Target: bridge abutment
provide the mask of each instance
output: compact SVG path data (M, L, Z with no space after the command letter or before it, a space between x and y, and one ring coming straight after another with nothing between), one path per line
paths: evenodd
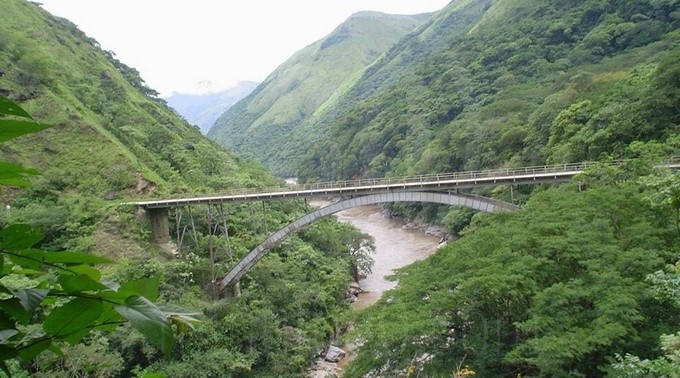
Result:
M155 244L159 245L166 244L170 242L169 226L168 215L168 208L147 208L146 211L152 227L152 237Z

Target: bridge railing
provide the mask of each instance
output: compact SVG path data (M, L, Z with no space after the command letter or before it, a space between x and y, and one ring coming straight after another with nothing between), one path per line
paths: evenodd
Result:
M535 175L581 171L589 167L597 165L602 165L602 162L581 162L551 165L532 166L517 168L506 168L482 170L435 174L429 174L414 176L398 177L375 178L315 183L289 186L288 190L309 190L339 188L380 186L413 183L423 183L490 178L508 176ZM666 160L662 165L680 164L680 156L675 156ZM615 160L604 164L609 166L617 166L632 160Z
M505 168L467 171L447 173L395 177L375 178L301 184L290 184L284 187L270 188L245 188L228 191L225 195L237 195L297 191L315 190L379 186L420 183L425 183L490 178L507 176L538 175L579 171L597 165L617 166L632 160L616 160L609 162L584 162L549 165L530 166L517 168ZM674 156L665 160L661 165L680 165L680 156Z
M401 184L436 183L444 183L448 181L457 181L509 177L546 175L560 173L577 172L596 165L617 166L632 160L615 160L610 162L585 162L510 168L489 169L435 174L428 174L411 176L376 178L367 178L363 179L288 185L274 188L242 188L228 191L222 195L229 196L234 196L254 194L322 190L329 189L360 188L392 186ZM672 156L659 165L671 166L680 169L680 156Z
M545 166L539 166L516 168L509 168L485 170L457 172L453 173L431 174L403 177L390 177L384 178L349 180L337 182L306 184L296 186L295 189L312 189L334 187L355 187L381 185L389 185L406 183L435 182L461 180L483 178L509 176L515 176L525 174L539 174L563 172L578 171L587 167L589 163L576 163L574 164L565 164Z

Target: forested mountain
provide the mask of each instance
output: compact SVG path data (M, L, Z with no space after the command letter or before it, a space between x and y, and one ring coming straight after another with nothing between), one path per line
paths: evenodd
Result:
M345 375L351 377L377 376L532 377L588 376L669 377L680 375L678 361L679 315L680 175L651 166L665 156L680 153L680 3L675 0L583 0L564 2L529 0L455 0L340 87L294 129L285 143L261 145L263 139L253 138L240 149L270 157L273 150L287 165L300 155L295 172L302 181L391 176L591 160L640 159L615 168L602 165L560 188L493 187L482 194L523 203L522 211L498 215L474 215L469 211L422 205L391 207L402 214L437 220L462 237L433 256L396 274L400 284L375 306L358 314L348 341L360 346ZM258 119L242 119L247 126Z
M270 171L283 175L291 173L293 158L321 131L312 129L299 130L307 122L323 111L323 107L333 94L340 92L401 37L412 31L427 19L430 15L392 15L366 11L356 13L336 28L331 34L299 51L275 70L249 96L232 107L216 121L207 136L243 156L262 162ZM310 135L299 145L288 145L292 133Z
M348 253L369 238L347 225L326 218L290 237L260 261L241 281L242 296L221 298L211 284L269 233L304 214L304 204L290 201L185 209L170 216L171 228L179 256L169 257L150 242L149 226L127 202L132 199L210 193L236 187L283 185L260 167L226 151L176 115L138 75L68 21L51 16L36 3L20 0L0 0L0 97L13 100L49 129L0 143L0 157L40 171L29 188L2 188L0 291L0 368L20 377L92 376L245 377L304 376L311 361L333 337L353 323L346 339L359 348L344 376L541 377L587 376L672 377L680 375L680 173L654 166L666 156L680 152L680 3L676 0L585 0L554 2L534 0L456 0L430 17L400 18L416 30L400 29L403 37L383 54L348 48L351 64L330 63L323 56L357 37L351 32L398 24L392 16L362 12L327 38L303 50L225 115L221 121L239 120L238 137L255 142L241 150L280 162L279 173L297 155L299 176L308 180L410 174L597 159L638 158L617 165L596 165L567 185L488 188L482 194L522 204L521 210L498 214L475 214L467 210L421 205L391 207L401 213L441 222L459 238L426 259L396 273L399 285L371 308L350 315L345 297L349 276L358 261ZM47 351L34 355L8 353L7 345L36 350L16 337L63 329L57 324L41 325L46 315L74 306L60 289L69 288L93 294L111 285L110 280L133 286L156 281L161 305L193 309L201 314L197 328L177 338L166 356L128 326L93 330L81 341L62 345L63 355ZM62 276L40 253L75 249L118 262L98 270L70 266ZM17 245L12 225L30 224L31 246ZM8 248L31 248L28 261L8 255ZM52 293L52 300L19 295L15 293ZM266 116L281 129L257 121ZM92 314L86 311L66 327ZM63 340L76 340L72 334L61 333ZM85 294L78 303L94 300Z
M231 154L180 118L140 77L137 71L116 59L114 53L100 50L99 44L67 20L52 16L37 3L21 0L0 0L0 118L16 103L39 123L52 125L45 130L9 140L13 132L3 129L0 159L13 164L0 164L2 211L0 215L1 282L0 321L0 368L18 377L77 376L122 377L158 372L170 377L205 376L300 376L335 331L340 314L349 308L345 296L353 262L347 251L347 244L367 238L348 226L327 220L289 239L242 280L244 294L237 298L221 298L205 288L228 271L234 262L265 238L267 230L281 227L304 213L303 203L270 203L260 212L247 205L229 205L219 210L229 225L215 227L216 208L195 207L181 219L171 214L170 226L177 253L174 257L151 243L149 224L134 207L125 203L135 199L213 193L236 187L260 187L284 184L255 164ZM68 334L80 322L97 321L97 293L112 286L112 281L150 293L158 286L158 303L171 311L177 305L201 313L198 328L178 338L165 355L129 326L97 328L85 336ZM29 249L30 257L57 251L80 251L118 262L96 270L87 266L68 267L42 260L21 259L9 253L11 248ZM40 174L25 177L33 184L25 188L5 187L17 180L5 180L17 164L36 169ZM62 355L43 350L43 329L71 342L61 345ZM47 315L76 309L77 317L41 325ZM19 244L9 230L24 230L31 244ZM308 271L308 263L318 267L322 273ZM77 312L79 302L93 305ZM230 238L215 236L217 227ZM84 261L99 262L101 258L80 258ZM31 309L31 316L23 316L24 307ZM74 299L68 292L85 292ZM133 317L149 310L133 310Z
M192 125L197 125L203 134L207 134L214 123L223 113L240 100L248 95L257 87L258 83L248 81L244 81L231 88L216 93L200 94L191 94L173 93L171 96L164 98L169 106L173 108Z
M348 178L465 170L492 167L625 156L625 148L632 140L662 140L677 132L677 77L673 77L678 57L679 22L677 4L673 1L584 1L563 2L470 0L453 2L437 14L420 33L408 35L337 97L338 110L328 109L321 121L331 125L297 167L300 178L344 179ZM406 66L396 71L394 66Z

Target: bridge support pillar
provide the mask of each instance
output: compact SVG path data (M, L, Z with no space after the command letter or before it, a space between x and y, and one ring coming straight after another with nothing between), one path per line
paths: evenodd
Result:
M158 245L165 244L170 242L169 226L168 217L168 208L154 208L146 210L152 227L152 236L154 243Z
M233 286L232 290L232 295L236 298L240 297L241 293L240 281L237 281Z

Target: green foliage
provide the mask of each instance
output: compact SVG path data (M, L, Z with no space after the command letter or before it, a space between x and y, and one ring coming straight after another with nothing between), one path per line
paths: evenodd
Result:
M425 15L398 16L369 12L361 12L352 16L326 37L301 50L279 68L249 96L226 111L215 123L208 136L228 148L248 158L261 162L271 171L279 175L294 175L293 165L298 155L306 150L324 126L309 123L332 100L331 95L360 75L363 70L403 36L425 21Z
M656 359L652 360L644 359L628 354L623 356L616 355L616 361L612 366L612 376L627 378L634 378L653 377L668 378L676 376L680 374L680 370L676 364L663 359Z
M301 237L319 249L336 256L340 258L348 259L350 267L350 275L356 281L371 273L374 261L371 255L375 252L375 242L371 236L360 232L351 226L343 223L339 223L328 220L318 222L312 227L301 232ZM335 236L329 239L329 235Z
M658 356L658 339L661 334L678 329L677 305L655 295L648 275L677 260L677 240L673 218L657 210L647 199L656 192L651 187L641 191L636 180L605 181L600 177L597 182L582 178L588 190L579 192L574 184L534 194L521 211L476 217L474 224L458 241L438 250L431 258L402 269L396 276L400 287L386 293L380 302L356 316L357 327L350 340L360 339L360 349L344 375L351 377L372 374L395 375L412 365L424 376L443 376L451 373L451 366L467 365L481 376L535 376L602 375L616 354L630 353L643 359ZM625 172L615 172L613 177L626 177ZM666 277L656 274L657 281Z
M623 356L619 354L616 355L616 362L612 364L610 375L620 377L673 377L680 374L680 333L666 334L660 336L661 346L664 355L654 359L642 359L634 355L627 353ZM661 270L649 275L647 279L652 285L652 290L655 296L658 300L663 301L677 307L680 302L680 270L677 264L673 266L669 266L668 272Z
M651 205L661 211L671 213L675 219L675 226L680 236L680 175L674 172L666 171L659 175L652 176L642 180L642 184L646 187L651 189L648 199Z
M64 355L60 356L49 354L42 354L38 357L33 365L36 371L31 375L37 377L48 377L56 375L75 377L80 376L117 377L123 371L124 363L122 356L117 353L112 353L109 349L109 344L107 338L102 336L100 332L94 331L81 343L67 346L63 349Z
M36 249L35 245L44 238L40 230L25 224L9 224L0 231L0 291L3 297L0 303L0 321L2 325L0 344L0 368L10 376L7 360L18 358L25 362L33 360L46 350L62 355L60 348L61 343L76 344L91 331L96 329L107 330L127 321L167 355L171 352L173 339L173 325L185 330L186 326L192 327L196 320L183 311L167 313L139 294L142 293L152 299L156 299L158 283L157 279L127 282L121 285L101 280L101 273L94 265L111 262L96 255L72 251L50 252ZM3 99L0 104L0 129L7 130L5 140L44 129L44 125L34 123L26 112L13 102ZM11 116L27 118L32 126L24 130L18 129L16 120L3 118ZM18 169L9 172L6 178L20 178L16 175L26 170Z
M200 285L210 279L202 263L214 258L204 249L196 249L188 242L188 249L181 252L187 255L175 262L161 264L153 261L127 263L120 273L138 277L162 271L161 295L204 308L206 319L192 332L179 338L175 344L173 358L168 361L153 359L139 364L150 371L160 371L170 376L198 375L203 376L300 376L305 373L310 361L340 328L339 318L348 307L345 297L350 275L351 257L348 252L346 231L354 231L346 225L330 220L322 220L285 241L254 267L241 281L242 296L212 301L186 281L185 271ZM242 243L237 229L231 229L230 239L235 246ZM221 266L222 257L218 259L217 270L224 274L231 265ZM230 224L239 224L240 213L230 215ZM234 248L233 252L236 259L249 251ZM301 209L289 206L285 208L298 214ZM272 204L270 211L276 213L279 207Z
M448 211L442 222L452 234L456 235L460 233L470 222L475 213L475 211L468 208L456 208Z

